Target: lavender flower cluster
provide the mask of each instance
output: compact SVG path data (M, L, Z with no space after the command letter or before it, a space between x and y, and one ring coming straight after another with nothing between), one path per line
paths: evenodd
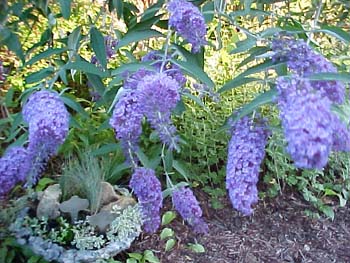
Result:
M350 151L350 131L340 119L331 109L331 105L342 103L345 99L345 87L340 81L311 81L306 78L313 73L332 72L336 72L336 68L322 56L316 53L304 42L290 39L284 40L279 39L274 41L272 47L275 54L273 58L274 61L285 61L290 69L294 74L288 77L281 77L277 79L278 101L282 123L286 140L288 144L287 151L291 156L296 166L300 168L315 169L321 169L327 164L329 155L332 150L341 151Z
M190 188L181 187L173 191L172 197L172 201L175 208L179 213L183 219L187 221L189 225L193 228L194 232L204 234L208 233L208 226L202 218L202 211L196 198Z
M201 46L205 46L207 42L205 38L206 32L206 27L205 20L199 9L191 3L185 0L171 0L167 6L168 11L170 12L169 25L192 45L192 52L195 53L199 52Z
M305 41L301 40L290 39L277 39L272 42L272 49L274 53L272 60L276 62L286 62L289 69L298 76L307 77L315 73L336 73L337 71L336 67L320 54L317 53L310 48ZM328 97L333 103L343 103L345 98L345 86L339 81L313 81L312 84L313 88L321 92L323 96Z
M158 73L151 71L141 69L126 80L124 85L125 93L119 99L114 109L113 114L110 120L110 124L114 129L116 134L116 138L121 141L124 147L124 152L128 159L134 159L131 155L137 148L139 138L142 132L142 120L145 115L153 128L157 131L162 142L172 148L176 148L178 139L176 135L176 129L171 120L171 112L174 108L180 99L180 87L178 82L170 76L164 73Z
M57 153L58 148L64 141L68 133L69 125L69 115L63 103L57 94L49 91L42 90L34 93L29 97L23 108L23 120L29 124L29 140L28 151L32 165L28 179L28 184L30 185L35 184L43 170L49 158Z
M115 49L118 43L118 40L113 38L110 36L105 36L104 39L106 50L106 55L107 61L113 57L115 55L116 51ZM95 54L91 58L91 63L95 65L101 65L101 64Z
M60 99L57 94L46 91L39 91L32 94L24 106L23 111L23 120L29 124L29 144L27 148L19 147L15 147L8 150L0 160L0 184L7 186L2 189L1 195L7 194L12 187L17 183L27 181L27 186L31 186L36 183L48 160L51 156L55 154L58 148L64 141L68 133L69 117L68 113L63 103Z
M231 135L231 139L229 143L228 154L228 159L226 173L226 187L229 193L231 202L234 208L246 215L250 215L253 211L251 207L254 204L258 202L258 194L257 185L260 166L265 156L265 147L269 134L264 121L260 120L254 123L254 120L247 117L243 117L232 126Z
M1 183L0 192L0 199L3 199L10 191L15 185L26 180L26 177L30 168L28 160L28 153L26 149L22 147L12 147L6 151L4 155L0 160L0 185Z
M142 168L136 168L133 174L129 184L134 193L136 194L144 216L144 226L145 230L149 233L154 233L159 228L160 224L160 210L162 206L163 199L162 195L161 184L157 177L156 178L155 173L152 169Z

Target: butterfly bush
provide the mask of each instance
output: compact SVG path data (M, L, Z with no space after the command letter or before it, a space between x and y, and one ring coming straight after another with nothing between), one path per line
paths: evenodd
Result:
M138 199L142 212L144 216L144 228L148 233L152 233L156 232L160 225L160 208L161 210L163 200L162 195L161 184L155 174L154 170L146 168L136 168L132 176L129 184L131 188L134 192Z
M231 137L228 148L228 160L226 170L226 186L233 207L245 215L250 215L254 210L250 207L258 201L258 194L257 185L260 166L265 156L265 147L269 134L264 121L254 122L254 120L247 117L243 117L232 126Z
M142 126L143 112L140 94L136 90L132 90L124 93L117 103L114 109L110 122L111 127L113 127L115 131L116 138L121 141L125 156L126 156L129 161L133 161L133 154L137 149L138 144L140 136L142 132Z
M176 129L171 120L171 113L180 99L180 83L165 73L159 73L141 69L136 72L127 78L124 84L124 93L116 104L109 124L114 128L116 134L116 138L121 141L124 146L124 154L129 158L131 153L137 149L139 138L142 132L142 122L143 116L147 118L153 128L157 131L162 142L172 148L177 148L178 137L176 135Z
M163 71L161 72L163 72L175 80L179 83L180 87L184 86L186 82L186 78L182 72L179 66L176 65L168 61L164 64L164 68L163 69L161 68L163 63L163 57L159 52L155 51L151 51L143 57L142 57L141 61L155 61L154 65L153 63L152 65L157 72ZM168 55L167 60L171 57Z
M10 191L15 185L26 180L30 168L30 164L28 156L28 151L23 147L12 147L6 151L4 155L0 160L0 199L3 199Z
M199 9L191 3L185 0L172 0L168 3L167 8L170 14L169 21L170 27L174 28L176 32L189 42L192 46L192 52L195 53L199 52L201 46L205 46L207 42L205 38L206 34L206 27L205 20Z
M331 110L331 102L327 97L323 97L319 92L313 91L312 86L309 81L295 77L291 79L283 78L279 78L277 82L277 88L281 98L279 104L281 119L285 137L288 144L287 151L291 156L296 166L300 168L306 168L311 169L313 168L320 169L326 165L328 160L329 155L332 149L333 142L334 124L333 120L334 116ZM288 96L284 96L287 92Z
M39 176L43 170L49 158L57 153L58 148L64 141L68 133L69 125L69 114L58 94L44 90L31 94L23 108L23 120L28 123L29 129L29 140L28 151L31 158L32 165L28 179L30 184L35 184Z
M189 225L191 225L194 231L198 233L202 233L204 234L208 232L208 226L202 218L202 211L196 198L190 188L181 187L173 191L172 196L172 201L175 208L179 213L183 219L187 221Z
M305 41L292 39L277 39L272 42L272 49L274 53L272 60L276 62L286 62L289 69L297 75L307 77L315 73L336 73L337 71L336 67L324 57L320 54L317 53L310 48ZM333 103L343 103L345 99L345 86L339 81L312 81L312 87L321 92L322 96L328 97Z
M143 80L139 82L137 88L140 92L142 99L142 104L144 113L153 128L157 131L162 142L172 148L176 148L178 139L176 135L176 129L171 120L171 112L175 107L180 98L179 87L179 83L164 73L157 73L157 74L146 76Z

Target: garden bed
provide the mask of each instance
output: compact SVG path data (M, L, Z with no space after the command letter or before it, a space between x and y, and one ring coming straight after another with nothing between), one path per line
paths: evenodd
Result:
M137 242L130 248L129 252L143 251L150 248L155 251L161 262L168 263L202 263L215 262L220 263L243 262L251 263L260 262L350 262L349 238L350 234L350 210L349 206L337 210L334 222L324 218L316 219L306 216L304 211L308 209L313 210L312 206L306 203L300 195L292 191L275 198L259 202L252 217L243 217L231 208L231 204L227 198L222 199L225 208L218 210L213 210L207 203L208 198L204 193L196 191L196 194L201 201L205 217L209 225L209 235L201 236L193 234L187 226L183 225L180 220L173 221L170 227L174 230L178 241L175 247L169 252L164 252L165 241L160 240L159 234L141 236ZM187 245L197 242L205 247L205 253L196 253L190 250Z

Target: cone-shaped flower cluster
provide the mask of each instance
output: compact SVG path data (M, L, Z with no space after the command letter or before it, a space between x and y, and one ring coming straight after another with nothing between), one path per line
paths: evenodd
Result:
M157 73L141 69L127 80L125 92L117 103L114 109L113 114L110 120L110 124L115 130L116 134L116 138L120 140L124 146L124 154L129 158L131 153L137 148L137 144L142 131L141 124L143 116L145 116L153 128L157 131L162 142L169 146L169 148L173 148L177 147L177 136L175 135L176 129L172 123L171 118L171 112L174 108L180 99L180 90L179 83L171 77L164 73Z
M185 0L171 0L168 4L167 8L170 13L169 25L174 28L176 32L189 42L192 46L192 52L197 53L200 49L200 47L205 45L207 42L205 38L206 32L206 27L205 20L199 9L191 3Z
M257 185L260 166L265 156L265 147L269 133L263 121L255 122L251 119L247 117L243 117L233 125L228 151L228 158L226 176L226 187L229 193L231 202L234 208L246 215L250 215L253 211L251 206L258 201L258 194Z
M64 141L68 133L69 125L69 115L63 103L57 94L49 91L42 90L34 93L30 96L23 109L23 115L24 121L28 123L29 127L29 139L28 152L30 156L32 165L28 179L28 184L30 185L35 184L46 163L51 156L55 155L59 147Z
M155 173L152 169L142 168L136 168L134 172L130 181L130 186L133 191L137 197L143 213L144 217L144 228L148 233L152 233L156 232L160 225L160 208L161 210L163 200L162 195L161 184L157 177L156 178Z
M6 151L4 155L0 160L0 199L4 198L10 191L15 185L26 180L26 177L30 168L30 164L28 158L28 154L26 149L22 147L12 147Z
M342 103L345 98L345 87L340 81L311 81L306 78L313 73L332 72L336 72L336 68L322 56L314 52L305 42L288 39L286 40L274 40L272 47L275 54L272 60L287 62L287 65L294 74L288 77L282 77L278 78L276 85L278 92L278 106L286 140L288 144L287 151L291 156L296 166L300 168L317 169L323 168L327 163L329 155L332 150L341 151L350 151L350 132L345 123L340 120L331 110L332 104Z
M170 62L166 61L166 62L163 69L161 68L163 63L163 58L161 54L159 52L155 51L151 51L146 55L142 58L142 61L155 61L155 63L151 65L154 67L156 71L160 72L161 70L166 74L171 77L178 82L181 87L185 85L186 81L186 78L181 71L181 69L176 65Z
M187 221L190 226L192 226L193 230L198 233L202 233L204 234L208 232L208 226L202 218L202 211L196 198L193 193L191 189L183 187L174 190L172 197L172 201L175 208L179 213L183 219Z
M323 73L327 72L332 73L336 73L337 71L336 67L324 57L320 54L317 53L310 48L305 41L301 40L287 39L275 39L272 44L272 49L274 52L273 61L278 62L286 62L289 69L298 76L306 77L316 73ZM324 96L329 98L334 103L343 103L345 98L345 86L339 81L312 81L312 85L314 89L319 91Z

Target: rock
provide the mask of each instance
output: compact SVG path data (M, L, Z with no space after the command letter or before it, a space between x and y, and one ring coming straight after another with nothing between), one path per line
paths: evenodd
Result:
M59 184L55 184L46 188L46 190L41 194L40 199L36 212L37 217L40 218L45 217L50 219L54 219L60 216L59 205L61 203L59 203L62 193L61 189Z
M136 202L132 197L126 196L120 196L118 201L112 202L106 205L101 208L101 211L111 211L109 212L117 211L121 211L125 209L126 207L135 205L136 203Z
M78 196L72 196L70 199L64 202L63 202L59 205L59 209L63 212L65 213L69 213L71 217L72 222L78 221L77 220L79 211L81 211L87 209L89 206L89 201L86 199L79 198Z
M115 201L117 201L120 197L120 195L116 194L113 187L110 183L106 182L102 182L101 185L102 186L101 193L101 198L100 205L103 206Z
M107 228L110 224L117 216L117 215L112 213L108 211L102 211L92 216L89 216L88 219L89 224L93 226L96 226L100 232L105 232Z

